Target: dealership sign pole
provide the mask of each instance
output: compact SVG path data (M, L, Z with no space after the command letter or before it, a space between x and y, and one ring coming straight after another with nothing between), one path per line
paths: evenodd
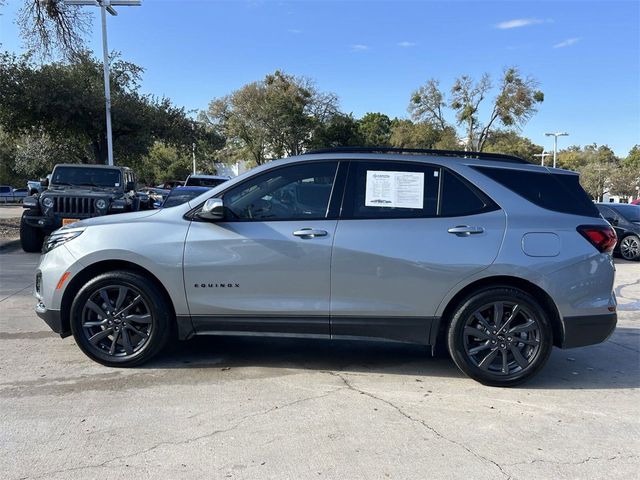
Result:
M64 5L77 6L97 6L101 8L102 39L105 94L107 142L107 162L110 166L114 165L111 114L110 74L109 67L109 57L107 41L107 35L106 12L116 17L117 13L113 7L116 6L141 6L141 0L64 0Z

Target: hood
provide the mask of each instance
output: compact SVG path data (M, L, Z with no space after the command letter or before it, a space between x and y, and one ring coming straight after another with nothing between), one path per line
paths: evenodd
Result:
M42 196L77 196L95 198L103 198L106 196L113 197L122 195L121 193L113 189L102 189L87 187L89 188L68 188L61 190L48 189L42 193Z
M154 215L160 212L160 210L146 210L134 212L121 213L94 217L76 222L70 225L71 228L92 226L97 225L105 225L123 223L134 222Z

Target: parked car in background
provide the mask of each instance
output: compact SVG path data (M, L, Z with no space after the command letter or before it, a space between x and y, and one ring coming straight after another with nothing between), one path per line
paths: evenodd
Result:
M0 185L0 202L5 203L18 203L22 202L27 195L27 189L23 188L19 188L17 189L7 185Z
M596 205L602 216L612 225L616 232L618 239L614 252L620 255L627 260L640 260L640 205L636 205L615 203L600 203Z
M28 194L30 195L34 195L42 192L46 187L42 185L42 180L31 180L27 181L27 186ZM49 182L51 177L51 174L47 174L45 184Z
M510 386L532 377L544 367L553 346L572 348L603 342L614 330L617 319L613 287L615 268L610 254L616 243L616 234L581 187L575 172L536 166L516 157L489 153L383 149L337 149L267 163L176 207L85 220L61 229L48 238L35 274L36 313L60 336L73 335L79 348L93 360L109 366L138 366L158 354L175 332L181 340L197 335L286 336L308 338L381 340L447 347L455 363L465 374L487 385Z
M18 188L13 190L14 200L14 201L19 202L23 202L24 198L28 196L28 192L27 188Z
M200 186L212 188L217 186L225 182L231 178L227 176L207 175L197 174L193 174L188 176L183 186Z
M189 201L194 198L211 189L210 187L192 186L178 186L171 190L163 202L162 207L163 208L175 207Z
M35 252L40 251L45 236L65 225L91 217L142 210L153 208L149 196L136 192L137 184L135 175L128 167L116 166L73 164L59 164L54 167L50 183L45 180L44 184L45 190L39 194L26 197L23 203L24 209L20 226L20 239L23 250L27 252Z
M170 181L165 181L165 182L156 186L156 188L162 189L165 190L171 190L171 189L176 187L177 186L181 186L185 183L184 182L179 180L168 180Z
M634 205L640 205L640 198L637 199L632 201L631 204Z
M145 194L149 196L149 197L153 203L154 208L160 208L171 190L169 189L163 189L155 187L146 187L141 189L140 188L140 192Z

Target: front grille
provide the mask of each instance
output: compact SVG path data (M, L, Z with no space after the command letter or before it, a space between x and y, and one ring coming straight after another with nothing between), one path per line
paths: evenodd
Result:
M70 215L76 217L90 216L95 215L95 198L83 197L57 196L59 197L53 197L54 203L53 209L55 214L64 215Z

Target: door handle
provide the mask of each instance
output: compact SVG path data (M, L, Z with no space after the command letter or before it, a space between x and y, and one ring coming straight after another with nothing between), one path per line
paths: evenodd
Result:
M308 228L302 228L302 229L294 231L292 235L303 238L313 238L327 235L327 231L323 230Z
M448 233L455 234L456 236L463 237L468 236L474 234L480 234L484 232L484 228L475 226L460 225L458 226L447 229Z

